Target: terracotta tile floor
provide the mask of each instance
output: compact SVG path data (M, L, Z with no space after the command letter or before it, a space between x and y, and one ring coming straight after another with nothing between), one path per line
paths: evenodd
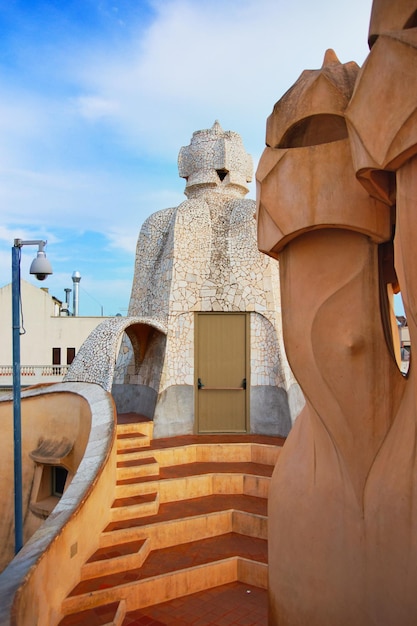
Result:
M123 622L123 626L267 626L267 590L236 582L229 584L128 613ZM213 551L219 550L223 557L229 549L231 554L246 552L261 562L266 562L266 541L248 539L231 532L221 539L217 537L204 541L195 542L195 551L192 543L187 545L187 553L182 545L171 551L169 560L181 561L183 566L192 566L197 561L212 560ZM246 435L188 435L172 438L153 440L147 449L187 445L198 442L215 443L236 441L243 442L247 441L279 445L285 443L283 438ZM240 496L209 496L160 506L158 519L175 519L178 507L182 508L182 514L195 515L204 500L205 512L218 510L226 504L217 500L227 499L229 505L238 504L232 501ZM68 616L61 622L61 626L96 626L112 621L116 605L111 605L89 610L75 616ZM107 585L114 576L127 576L126 572L93 581L84 581L73 590L72 594L91 591L90 586L95 588ZM147 561L148 575L159 573L166 560L164 549L156 552ZM263 499L254 497L246 498L244 503L240 503L243 510L247 508L265 516L266 503ZM118 415L118 424L148 420L136 414ZM177 466L176 470L169 468L167 474L187 475L186 467ZM139 579L144 576L146 568L142 566L141 571L129 572L128 577L135 576ZM95 559L105 558L109 549L96 552ZM124 548L135 550L140 547L140 542L133 542ZM269 475L271 470L263 468L260 474ZM197 465L206 465L206 471L211 471L210 463ZM204 473L204 467L199 467L199 473ZM117 524L111 524L107 529L113 528ZM147 523L153 518L147 517ZM221 544L225 541L227 548ZM119 523L122 528L124 523Z
M127 528L139 527L145 525L192 516L206 514L213 512L227 510L233 508L251 513L262 515L267 515L267 500L254 496L247 496L239 494L215 494L180 501L160 504L157 514L140 518L111 522L105 529L106 532Z
M127 613L123 622L123 626L267 626L267 591L253 586L238 582L228 584L163 603ZM87 610L76 615L69 615L60 622L60 626L101 626L112 622L118 603L113 603L103 607Z
M186 445L212 443L229 443L233 442L240 443L256 443L282 446L285 442L285 438L272 436L268 436L249 434L222 434L220 435L186 435L167 438L152 439L148 449L159 449L176 447Z
M135 541L127 542L108 547L98 549L87 561L87 563L91 563L108 559L116 558L120 556L132 554L137 553L142 546L145 542L145 540Z
M262 589L238 582L234 582L205 591L180 598L155 606L128 613L122 626L267 626L267 591Z
M181 465L167 466L161 466L159 475L160 479L164 479L191 476L213 472L216 473L244 473L270 477L273 471L273 467L265 464L250 462L240 462L235 461L231 462L193 462Z
M223 434L203 435L199 434L193 435L181 435L173 437L155 439L151 440L150 449L155 448L167 448L198 443L215 443L230 442L234 441L243 443L248 442L263 443L268 444L283 445L286 438L275 436L269 436L250 434L237 434ZM149 418L137 413L119 413L117 416L117 424L124 424L142 422L150 422Z
M267 590L235 582L205 591L176 599L162 604L128 613L122 626L267 626ZM278 437L268 437L248 435L188 435L172 438L160 439L151 441L150 449L187 445L204 441L208 443L217 443L235 441L243 442L248 441L268 444L283 445L285 439ZM118 415L118 423L126 423L140 421L136 414Z
M151 421L150 419L143 415L138 413L134 413L132 412L130 413L118 413L117 416L117 423L119 424L123 424L143 422L147 422Z
M100 607L83 611L73 615L69 615L65 617L59 622L59 626L103 626L106 624L111 623L117 610L119 603L114 601L113 603Z
M105 575L81 581L71 592L68 596L74 596L129 583L178 570L201 565L235 556L240 556L260 562L267 563L267 541L260 539L238 534L233 532L222 535L152 551L142 566L138 568Z

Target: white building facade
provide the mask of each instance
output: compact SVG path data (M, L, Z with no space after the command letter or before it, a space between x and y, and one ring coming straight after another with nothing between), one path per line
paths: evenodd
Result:
M69 315L62 302L49 294L47 289L36 287L21 279L21 301L22 305L20 345L21 359L21 386L29 386L40 383L61 382L83 342L97 325L103 321L104 317L81 317ZM0 387L11 388L12 382L12 284L0 288Z

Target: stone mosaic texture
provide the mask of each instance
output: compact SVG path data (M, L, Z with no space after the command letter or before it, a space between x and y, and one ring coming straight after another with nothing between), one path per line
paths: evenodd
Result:
M138 238L134 275L128 317L115 317L100 324L81 348L64 380L69 381L94 382L111 391L119 412L139 412L154 420L154 437L192 433L194 428L194 325L196 312L250 312L250 420L252 432L286 435L303 404L303 399L286 359L282 337L278 262L258 252L254 201L245 199L253 171L252 161L237 133L223 130L217 120L212 128L194 132L190 145L181 148L178 159L179 173L186 180L185 193L187 199L178 206L155 212L144 222Z
M130 337L131 353L128 358L129 362L133 353L139 355L139 348L132 350L137 343L135 332L137 326L142 324L149 325L165 334L167 329L156 321L141 318L117 316L113 318L107 319L97 326L88 337L81 347L62 382L77 382L96 383L109 392L111 391L115 374L116 360L122 335L125 331Z
M161 365L153 368L154 380L149 375L149 368L145 363L135 374L132 367L117 369L117 383L151 385L160 398L169 389L186 385L194 389L194 317L196 312L251 312L251 387L276 386L286 391L296 384L286 359L282 340L278 262L258 252L256 240L255 201L245 199L252 174L252 162L237 133L225 132L216 121L212 128L194 133L190 145L182 148L179 154L179 172L186 180L185 192L187 199L177 207L160 211L150 216L143 225L138 239L134 278L128 315L153 317L168 328ZM158 401L155 410L155 433L172 433L168 423L179 416L167 416L167 408L158 407ZM191 432L193 408L189 406L187 424L183 424L185 431ZM123 347L124 361L130 348L126 342ZM300 402L292 410L294 419L300 408ZM188 405L193 401L190 394Z

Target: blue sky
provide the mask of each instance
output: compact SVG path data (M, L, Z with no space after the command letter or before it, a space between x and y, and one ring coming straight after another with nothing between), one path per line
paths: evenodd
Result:
M217 118L224 129L239 132L256 165L264 147L265 122L274 104L305 69L320 68L326 48L333 48L342 62L353 60L362 65L367 53L367 37L371 0L131 0L0 0L0 286L11 282L11 248L14 238L48 240L46 251L55 273L42 284L63 301L66 287L72 288L71 273L80 271L80 315L126 315L131 291L136 243L142 223L151 213L183 202L184 181L178 177L177 158L181 146L189 144L193 131L211 127ZM29 264L36 253L36 248L23 248L21 277L41 286L28 275ZM256 197L254 184L248 197Z

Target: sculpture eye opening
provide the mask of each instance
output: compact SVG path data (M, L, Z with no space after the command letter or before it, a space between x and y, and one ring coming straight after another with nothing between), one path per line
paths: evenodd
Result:
M394 264L394 253L393 242L392 240L379 245L379 277L381 316L385 339L389 350L399 369L404 376L408 375L411 353L411 347L409 331L404 311L404 306Z
M218 176L222 182L227 175L229 173L227 169L218 169L216 171Z
M293 148L313 146L336 141L347 138L348 134L346 123L343 116L332 114L318 114L305 118L288 129L277 147L280 148Z
M409 29L417 27L417 10L416 10L407 21L404 26L404 29Z
M399 364L400 370L403 375L407 375L408 373L411 357L411 345L409 329L405 315L397 315L396 317L398 328L400 347L400 362ZM399 292L394 295L396 309L405 309L402 301L401 292Z

